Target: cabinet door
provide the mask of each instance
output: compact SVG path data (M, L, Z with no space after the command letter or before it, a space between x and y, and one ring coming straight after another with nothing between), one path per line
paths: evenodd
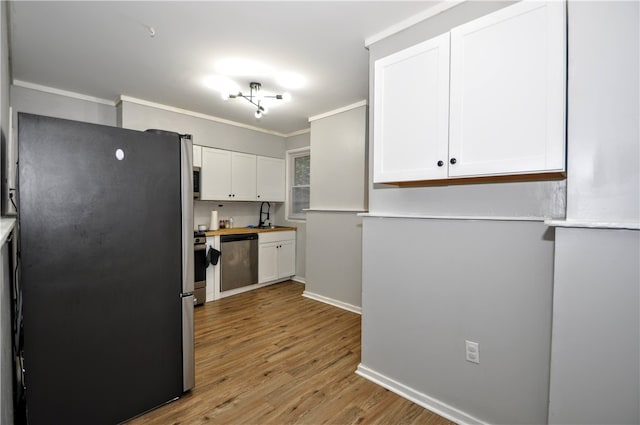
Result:
M524 1L453 29L451 33L451 103L449 156L457 161L449 166L449 177L563 171L565 166L565 95L566 69L565 2L528 2Z
M295 241L282 241L278 243L278 276L279 278L292 276L295 275Z
M285 198L285 161L281 159L257 156L257 201L263 201L284 202Z
M232 200L255 201L256 199L256 155L233 152L231 154L231 176Z
M263 283L275 280L278 278L278 242L272 242L268 243L259 243L258 266L258 283Z
M231 152L227 151L203 147L202 152L201 183L201 200L224 200L231 199Z
M202 167L202 146L194 145L193 146L193 166L196 167Z
M446 178L447 174L448 123L449 103L449 33L434 38L376 61L374 67L374 162L373 179L374 183L407 181Z

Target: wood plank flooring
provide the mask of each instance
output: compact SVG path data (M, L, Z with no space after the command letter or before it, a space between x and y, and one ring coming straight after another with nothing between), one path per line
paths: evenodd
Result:
M206 304L195 311L195 329L196 387L180 399L127 422L128 425L156 424L416 424L443 425L451 422L353 373L360 360L360 316L301 296L305 285L288 281Z

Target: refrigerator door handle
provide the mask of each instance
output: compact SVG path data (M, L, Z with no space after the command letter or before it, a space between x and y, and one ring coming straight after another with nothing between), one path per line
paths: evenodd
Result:
M194 289L194 252L193 197L193 166L192 157L193 153L192 140L191 135L182 135L180 139L181 149L181 193L182 215L182 256L183 260L182 293L192 293Z
M182 324L183 330L182 334L183 340L183 391L185 392L191 390L195 384L195 363L194 340L194 297L192 294L182 295Z

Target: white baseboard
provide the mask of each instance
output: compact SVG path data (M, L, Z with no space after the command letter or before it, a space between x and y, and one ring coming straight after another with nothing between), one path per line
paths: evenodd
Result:
M306 282L305 278L297 275L294 276L290 278L292 279L290 280L304 284L306 284Z
M313 293L305 290L302 295L307 298L322 302L339 308L359 314L362 314L362 309L360 307L337 300Z
M357 368L356 374L385 388L425 408L443 417L459 424L487 425L483 421L425 394L419 392L403 384L381 374L367 367L360 363Z

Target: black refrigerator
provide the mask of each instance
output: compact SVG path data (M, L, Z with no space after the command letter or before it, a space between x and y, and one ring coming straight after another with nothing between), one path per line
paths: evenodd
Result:
M121 422L181 396L194 386L192 147L190 137L159 131L143 132L21 113L18 117L18 194L19 260L22 320L21 351L28 424L112 424Z

